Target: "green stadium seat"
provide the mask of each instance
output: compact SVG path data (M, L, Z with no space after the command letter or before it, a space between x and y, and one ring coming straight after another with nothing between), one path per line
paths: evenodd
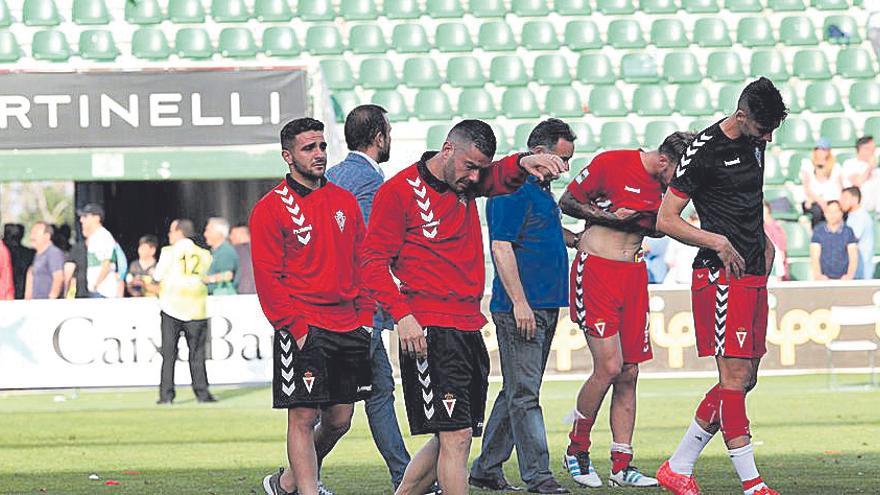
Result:
M340 55L344 52L344 48L341 34L335 25L329 24L327 25L314 25L309 27L306 34L306 40L305 45L307 50L313 55Z
M844 48L839 51L836 58L836 73L846 78L853 79L865 79L874 78L877 74L876 66L870 53L866 50L862 48Z
M451 126L446 124L440 124L429 127L426 136L426 150L437 150L441 149L447 138L449 131L451 130Z
M869 117L865 122L863 126L863 130L862 135L880 136L880 117Z
M725 8L731 12L738 13L759 13L763 11L763 6L760 0L725 0Z
M32 55L34 59L55 62L63 62L68 60L73 53L63 32L51 29L35 32L32 41Z
M790 114L794 114L802 112L803 108L800 97L791 85L787 83L781 83L776 85L785 102Z
M411 88L439 88L444 81L440 74L434 58L424 57L411 58L406 60L403 67L403 80L404 84Z
M824 52L818 49L808 49L799 51L795 54L793 62L793 75L802 79L817 80L826 80L832 77L828 62Z
M0 30L0 63L12 63L16 62L21 58L22 52L21 48L14 34L8 30Z
M395 90L378 90L373 95L370 102L381 106L386 110L389 121L396 122L405 121L409 119L411 115L402 95ZM451 119L451 108L448 115ZM438 90L425 90L428 91L440 91Z
M80 56L84 59L105 62L114 61L119 55L119 51L116 45L111 31L107 30L85 30L80 33L78 49Z
M578 51L600 49L604 44L599 32L598 28L592 20L578 20L570 21L566 26L564 36L566 46L573 51Z
M782 168L782 166L778 156L776 153L769 152L764 154L764 185L775 185L780 186L785 184L787 177Z
M629 53L624 55L621 60L621 76L626 83L653 83L659 81L658 69L656 60L653 55L642 52L640 53Z
M674 0L640 0L639 5L639 10L646 14L653 15L674 14L679 10Z
M478 60L473 56L459 56L450 58L446 67L447 80L451 86L456 87L469 88L467 87L481 88L485 86L486 80L483 69Z
M419 91L416 95L414 107L414 116L421 120L452 120L454 113L447 95L444 91L437 89L424 89Z
M307 22L333 21L336 16L331 0L298 0L297 7L297 16Z
M518 45L509 24L503 21L490 21L482 24L479 29L478 38L479 47L486 51L515 51Z
M812 150L815 144L815 139L812 128L808 120L801 119L796 117L788 117L782 124L776 133L776 140L783 149L802 150Z
M809 85L806 90L805 99L805 105L808 110L818 113L842 112L844 109L840 94L836 86L830 82L816 82Z
M385 58L366 58L361 61L359 68L359 85L365 89L394 89L399 85L399 81L393 65L389 59Z
M733 44L728 32L728 28L724 20L719 17L700 17L695 23L694 28L693 39L694 43L702 47L729 47Z
M763 76L768 78L777 83L789 80L789 73L785 59L780 51L773 50L757 50L752 52L750 63L750 76L757 77Z
M588 102L589 113L597 117L621 117L626 116L628 112L623 95L617 87L613 86L597 86L591 89Z
M504 18L507 13L507 9L503 0L471 0L469 3L469 12L474 16L480 18Z
M376 20L378 17L378 11L373 0L342 0L340 3L340 14L346 21L365 20Z
M617 79L617 76L613 69L610 59L605 54L599 53L582 54L578 60L576 75L576 79L582 83L590 85L599 85L614 84Z
M737 108L738 101L744 87L744 84L726 84L719 89L716 108L717 111L724 114L732 114Z
M547 21L529 21L524 24L522 30L522 40L521 45L530 50L559 50L560 44L553 24Z
M394 20L417 19L422 15L422 11L417 0L385 0L383 3L383 13L386 18Z
M680 129L677 123L673 121L657 120L652 120L646 124L643 143L647 149L655 149L659 147L665 139L666 137Z
M179 57L187 59L208 59L212 57L214 53L214 49L207 31L202 28L182 28L177 31L175 38L175 52Z
M506 132L503 127L498 126L494 124L490 124L494 133L496 137L496 155L503 154L507 154L511 149L510 141Z
M770 47L775 46L776 41L772 27L766 17L745 17L740 19L737 29L737 42L747 48L762 47Z
M707 76L715 81L722 82L735 82L743 81L746 76L742 66L742 62L736 51L720 51L711 53L708 58L707 69Z
M796 185L801 185L800 176L800 171L804 165L810 166L811 162L811 157L809 152L796 152L791 154L788 161L787 176L787 181L794 183Z
M331 94L331 103L333 106L336 119L336 122L343 123L350 112L360 104L360 99L354 91L336 91ZM389 116L389 120L393 121L393 119Z
M816 36L815 27L810 18L805 16L793 16L784 18L781 22L779 30L779 41L788 46L797 46L818 45L819 41Z
M811 239L811 235L807 232L806 228L795 222L779 222L786 235L786 255L789 257L808 257Z
M784 187L764 187L764 199L772 205L786 202L788 206L776 209L771 208L771 216L777 220L790 221L796 221L800 214L790 191Z
M601 148L606 149L638 149L640 146L635 130L630 122L623 121L621 122L607 122L603 124L600 133L600 140Z
M228 23L247 22L251 17L244 0L212 0L211 16L214 21L220 23Z
M527 139L534 127L534 123L524 123L516 126L514 133L513 144L514 149L521 150L528 150Z
M802 0L768 0L767 5L769 9L778 12L785 12L804 11L806 10L806 6Z
M150 60L167 60L171 53L171 50L167 38L162 30L155 28L143 27L134 32L131 43L132 49L132 54L139 59Z
M435 44L438 50L442 52L471 52L474 48L470 34L465 24L456 22L443 23L438 25L435 35Z
M629 15L634 14L636 10L632 0L597 0L597 10L604 15Z
M254 17L261 22L286 22L291 20L293 16L292 12L288 4L287 0L255 0L254 7Z
M660 19L653 21L651 29L651 43L658 48L683 48L688 46L689 42L684 25L679 19L670 18L668 19Z
M583 117L584 113L583 104L580 96L576 90L569 86L554 86L547 92L545 100L545 113L554 117L562 118L573 117Z
M242 27L226 28L221 31L219 39L218 48L219 53L224 57L233 58L255 58L258 52L256 43L250 30Z
M665 93L662 87L658 85L639 86L634 92L633 99L632 111L641 116L669 116L672 111Z
M792 281L808 281L812 280L811 273L811 263L809 259L797 258L790 258L788 261L788 278Z
M861 43L862 39L860 35L858 25L854 18L848 15L834 15L826 18L823 24L823 39L828 42L847 45L852 44L856 45ZM839 37L833 36L835 29L845 36Z
M464 15L464 11L459 1L460 0L427 0L425 9L428 16L432 18L452 18L461 19Z
M511 9L514 14L520 17L546 17L550 12L547 2L547 0L511 0Z
M826 11L841 10L848 10L851 6L849 0L815 0L811 2L815 8ZM857 4L858 0L852 3L854 7Z
M682 6L685 11L692 14L704 14L719 13L720 8L716 0L682 0Z
M360 24L352 27L349 33L349 51L355 54L385 54L388 50L388 46L383 33L378 24Z
M669 83L677 84L696 83L703 80L703 76L700 70L699 64L694 54L690 52L670 52L665 56L663 66L663 78Z
M578 153L592 152L596 150L597 146L596 137L591 127L583 121L574 121L569 123L570 126L577 138L575 141L575 152ZM575 170L573 166L571 170Z
M717 118L700 118L694 120L690 122L687 128L688 131L699 133L700 132L715 124L719 119Z
M691 85L683 85L678 87L675 98L675 108L681 115L688 116L706 116L714 114L714 110L708 90L704 86L697 84Z
M355 85L355 80L349 63L344 59L325 59L320 61L320 67L323 75L324 81L331 91L346 90L354 89Z
M125 2L125 18L128 23L139 25L150 25L160 23L165 18L157 0L140 0L136 2L128 1Z
M570 69L565 58L561 55L557 54L546 54L536 57L533 70L533 79L540 84L545 85L570 85L572 80Z
M57 8L53 0L25 0L22 9L22 18L26 26L56 26L62 21Z
M615 48L622 49L643 48L647 45L638 22L630 19L617 19L609 22L607 37L607 43Z
M491 95L486 89L480 88L465 88L459 95L457 108L458 114L464 118L487 119L494 119L498 113Z
M426 33L423 27L418 24L397 24L394 28L392 34L392 44L395 50L399 53L426 53L430 51L431 47Z
M526 69L521 57L520 56L497 56L492 59L490 66L490 79L495 85L508 87L517 86L527 86L529 79Z
M266 56L275 57L295 57L301 54L302 48L293 29L288 26L274 26L265 29L262 36L262 51Z
M554 11L561 16L565 17L590 15L592 11L588 0L554 0Z
M849 96L849 104L854 110L862 112L873 112L880 111L880 84L875 80L870 81L860 81L855 83L850 87Z
M168 16L171 21L175 23L203 23L205 20L205 12L200 0L169 0L168 7Z
M112 20L104 0L74 0L72 8L72 18L75 23L81 25L103 25L107 24Z
M851 119L847 117L830 117L823 120L820 127L820 136L829 140L833 148L851 148L859 137L855 126Z
M12 16L6 3L5 0L0 0L0 27L9 27L13 21Z

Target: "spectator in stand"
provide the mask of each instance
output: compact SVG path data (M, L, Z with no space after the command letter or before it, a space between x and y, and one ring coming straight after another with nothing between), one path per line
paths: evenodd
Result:
M675 239L670 239L664 256L664 260L669 268L663 284L681 284L688 285L692 283L693 264L699 250L698 247L687 245ZM685 210L682 216L685 216L688 223L698 228L700 224L696 210L692 207Z
M239 263L237 275L238 280L237 289L237 294L256 294L251 253L251 241L248 225L240 224L233 227L230 232L229 240L236 252L238 256Z
M862 194L862 207L869 211L874 211L878 208L877 197L880 193L880 173L877 169L878 162L876 154L876 145L872 136L863 136L856 141L856 156L847 160L843 164L843 187L857 186Z
M126 285L129 295L133 297L154 297L158 295L158 284L154 281L153 277L157 262L156 257L158 246L158 240L156 236L152 235L146 235L139 238L138 252L138 259L131 263L126 278Z
M806 197L803 207L805 214L810 215L813 229L824 220L824 212L826 204L830 201L838 201L843 187L841 168L836 166L835 159L830 148L830 142L823 138L818 141L812 153L812 164L805 164L800 173L800 178L803 185Z
M117 244L111 233L103 225L105 214L103 208L99 205L91 203L85 206L79 213L83 234L86 239L87 253L87 263L86 278L89 297L96 298L111 298L120 297L120 281L116 268L116 250Z
M14 300L14 293L13 272L10 253L3 240L0 240L0 300Z
M87 288L87 248L84 240L72 246L66 257L63 270L64 274L64 298L70 299L75 298L88 298L89 294Z
M764 229L765 233L772 243L775 248L776 254L774 260L773 268L771 272L771 276L784 280L788 278L788 263L786 254L787 244L787 237L785 232L781 225L776 219L772 217L769 203L765 199L764 204Z
M239 270L239 262L238 255L235 250L227 240L230 233L230 225L226 219L219 217L211 217L205 226L204 235L207 244L212 248L212 262L205 279L210 295L236 295L237 274Z
M53 230L52 243L62 251L66 255L72 247L70 242L71 232L71 227L67 224L62 224L60 225L52 225Z
M643 240L643 248L649 279L649 284L659 284L663 282L668 272L668 266L665 260L665 254L669 244L670 239L667 235L659 238L647 237Z
M812 276L814 280L828 280L832 279L853 280L858 264L858 252L857 241L852 229L843 223L843 211L838 201L829 201L825 209L826 221L816 226L813 233L810 250Z
M25 290L26 278L27 273L33 262L35 251L22 245L22 240L24 236L25 230L24 226L20 224L5 224L3 240L8 249L11 258L15 299L23 299Z
M24 299L55 299L61 297L63 286L63 268L65 257L63 252L51 242L54 232L53 226L45 222L36 222L31 229L29 237L30 242L36 251L32 265L27 273Z
M858 264L855 278L865 280L873 278L875 266L873 261L874 247L874 222L869 212L860 204L862 197L858 187L850 187L843 190L840 203L843 210L847 215L846 224L853 232L858 241Z

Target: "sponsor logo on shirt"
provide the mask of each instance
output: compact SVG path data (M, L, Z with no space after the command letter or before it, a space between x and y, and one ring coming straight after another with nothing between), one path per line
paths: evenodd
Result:
M625 185L624 189L629 192L637 194L640 194L640 188L635 188L628 186Z
M737 165L741 163L740 158L739 159L738 157L733 160L727 161L725 159L724 164L726 166L732 166Z

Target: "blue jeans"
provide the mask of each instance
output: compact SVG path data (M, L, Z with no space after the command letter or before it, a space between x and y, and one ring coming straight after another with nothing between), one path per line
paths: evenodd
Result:
M503 385L495 402L483 436L481 453L472 465L471 476L484 479L499 479L504 476L502 464L510 458L515 445L521 478L531 489L553 477L549 467L549 453L543 416L539 400L540 388L559 314L559 309L534 309L537 329L534 340L525 340L517 330L513 313L492 313L499 345Z

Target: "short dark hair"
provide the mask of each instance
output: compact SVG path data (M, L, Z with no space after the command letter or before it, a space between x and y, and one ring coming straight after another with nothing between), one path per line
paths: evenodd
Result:
M289 122L282 128L280 135L280 141L282 149L289 149L290 144L294 141L296 136L302 133L310 131L324 131L324 125L321 121L308 117L303 117Z
M666 156L673 164L678 165L682 157L697 135L695 132L689 132L679 131L671 134L664 139L658 149L659 153Z
M538 146L543 146L552 150L557 144L560 138L573 143L577 138L570 126L562 120L554 118L550 118L539 123L531 132L527 140L527 147L531 149Z
M855 197L858 203L862 202L861 201L862 196L861 192L859 188L855 186L845 188L841 191L844 193L848 193Z
M873 141L874 140L873 136L869 135L867 135L857 139L856 144L856 150L858 150L863 146Z
M760 126L768 128L777 128L788 115L788 110L779 91L769 79L762 77L746 86L742 92L738 101L737 109L747 112Z
M24 225L15 223L8 223L4 225L4 232L3 239L7 244L11 243L15 244L19 244L23 239L25 230Z
M177 230L186 238L192 238L195 231L193 222L189 219L178 219L174 220L177 226Z
M385 114L387 114L387 110L378 105L372 104L365 104L354 108L348 115L344 125L344 134L346 143L349 150L356 151L361 151L370 146L377 135L384 135L387 131Z
M839 209L840 207L842 210L842 208L839 201L837 200L830 200L826 202L826 206L837 205Z
M490 159L493 158L496 150L496 139L494 133L489 125L482 121L474 119L468 119L460 122L451 129L447 137L447 141L458 143L472 143L483 154Z
M36 225L41 225L43 228L44 232L49 234L51 238L54 234L55 230L54 226L44 221L38 221L33 224Z
M145 244L149 245L155 248L159 247L158 246L158 240L157 236L149 234L142 236L139 240L138 245Z

